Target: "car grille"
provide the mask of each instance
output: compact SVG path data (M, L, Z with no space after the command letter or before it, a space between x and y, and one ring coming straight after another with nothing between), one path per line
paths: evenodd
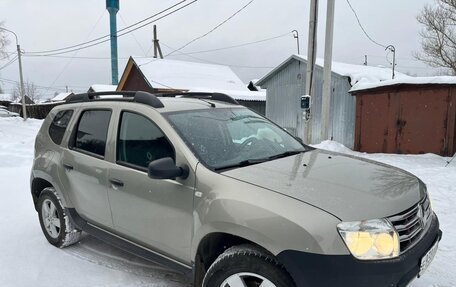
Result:
M393 225L398 233L400 242L400 250L401 254L405 252L416 244L421 238L430 221L430 219L432 213L429 198L426 193L425 197L416 205L409 209L399 214L389 217L388 219Z

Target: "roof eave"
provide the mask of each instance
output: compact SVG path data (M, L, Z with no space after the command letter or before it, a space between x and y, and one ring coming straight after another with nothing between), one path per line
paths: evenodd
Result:
M256 82L255 85L257 86L261 86L274 74L288 64L291 60L295 59L295 60L307 63L307 61L301 57L295 54L293 54L284 61L278 65L278 66L273 69L267 74Z

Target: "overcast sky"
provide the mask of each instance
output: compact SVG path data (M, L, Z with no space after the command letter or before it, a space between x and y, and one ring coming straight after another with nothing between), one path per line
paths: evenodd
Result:
M80 43L109 33L109 17L104 0L85 0L81 1L57 0L0 0L0 21L4 21L5 26L18 34L21 48L26 52L56 49ZM296 28L300 33L301 54L307 54L307 40L310 0L257 0L213 33L185 48L181 52L191 52L225 47L282 35ZM393 44L397 50L397 70L423 76L434 75L436 71L413 59L413 52L420 50L419 25L415 19L425 4L436 3L432 0L350 0L367 32L377 41L385 45ZM111 84L110 59L110 46L107 42L84 50L54 57L23 57L24 78L40 86L40 93L50 96L57 91L64 91L66 84L73 91L86 91L91 84ZM164 54L173 50L167 47L177 48L208 31L246 4L250 0L199 0L190 6L157 22L160 40ZM213 52L194 54L198 58L231 66L244 82L261 77L292 54L297 52L296 41L290 34L277 39L243 47ZM357 64L364 63L364 55L368 55L368 65L390 66L384 49L369 41L363 33L345 0L336 0L334 50L333 61ZM176 0L120 0L121 9L118 14L118 29L122 28L149 16L180 1ZM141 56L151 55L152 24L119 38L119 79L129 55ZM326 1L321 0L319 10L318 57L323 57L326 14ZM12 85L1 79L19 80L17 62L0 71L0 84L6 92L11 92ZM176 53L170 59L198 61L187 56L180 56ZM14 37L8 49L11 53L15 50ZM67 58L77 56L103 59ZM7 59L0 61L0 67L7 63Z

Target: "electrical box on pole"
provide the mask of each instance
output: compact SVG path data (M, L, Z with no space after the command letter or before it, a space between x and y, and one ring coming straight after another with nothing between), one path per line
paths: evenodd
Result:
M119 0L106 0L106 8L110 15L110 31L111 53L111 62L112 82L113 86L118 84L118 60L117 37L117 22L116 15L119 10Z
M318 7L319 5L318 0L311 0L310 5L309 26L308 45L307 58L306 81L306 95L312 96L314 90L313 85L315 81L314 74L317 49L317 37L318 15ZM306 113L305 130L305 142L309 144L312 143L312 112L310 108Z

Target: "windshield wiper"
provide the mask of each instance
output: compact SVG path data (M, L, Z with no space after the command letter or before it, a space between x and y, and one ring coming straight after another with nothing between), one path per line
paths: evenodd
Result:
M215 171L239 167L243 167L261 163L276 159L283 158L288 156L295 155L306 151L304 150L297 150L293 151L288 151L283 153L268 157L264 158L252 159L245 160L238 163L233 164L225 166L215 168Z
M307 150L296 150L292 151L287 151L283 153L272 156L267 158L269 160L277 159L287 157L293 155L299 154L304 152Z
M244 160L240 162L237 163L224 166L215 168L214 170L216 171L233 168L239 167L243 167L260 163L264 162L269 160L269 158L266 158L262 159L252 159Z

